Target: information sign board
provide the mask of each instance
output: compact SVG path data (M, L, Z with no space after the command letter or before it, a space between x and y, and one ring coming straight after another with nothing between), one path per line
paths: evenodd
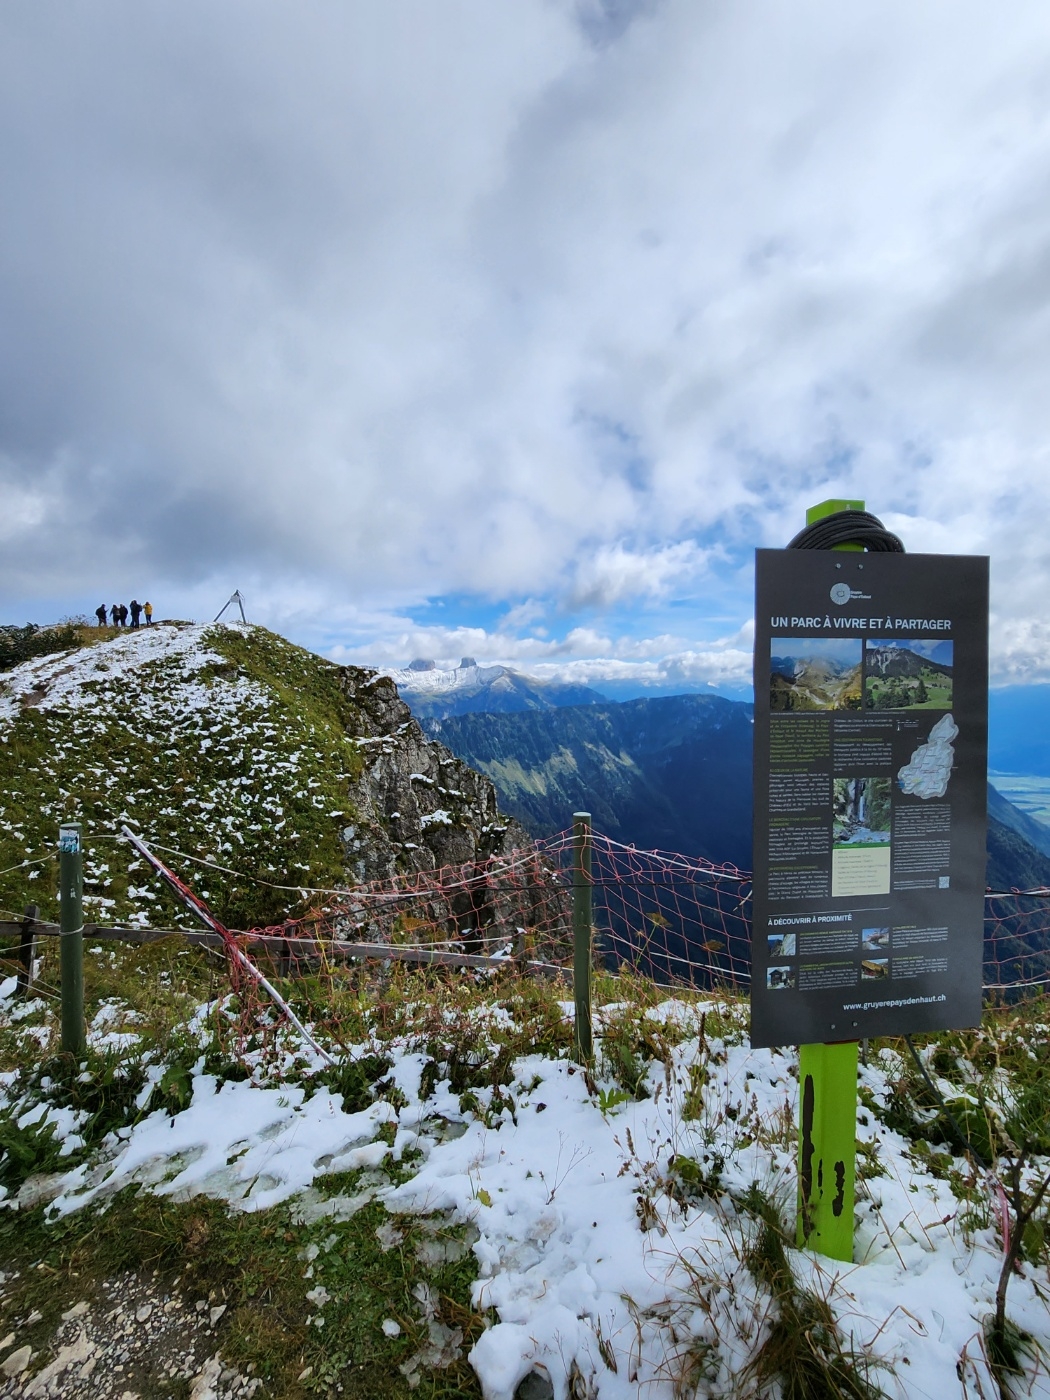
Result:
M973 1026L980 1022L986 841L988 562L984 557L761 549L756 558L752 1043L757 1046L815 1043Z

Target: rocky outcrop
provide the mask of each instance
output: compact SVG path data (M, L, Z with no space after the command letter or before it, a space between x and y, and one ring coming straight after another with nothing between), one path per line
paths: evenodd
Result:
M455 876L408 905L399 899L385 905L349 902L344 933L385 942L396 937L407 909L414 923L425 923L443 935L460 940L467 951L488 951L493 931L523 956L531 950L532 930L543 924L546 956L566 952L569 923L568 897L550 862L538 854L524 855L534 844L521 824L499 812L494 784L424 734L389 677L353 667L343 669L340 680L363 765L349 792L359 818L342 832L350 877L357 883L454 866ZM490 857L509 857L521 851L523 858L493 865Z
M359 882L383 877L405 870L422 870L480 862L532 843L522 825L499 811L494 783L459 760L440 743L426 736L389 678L362 668L344 667L339 682L351 705L348 725L362 757L362 769L349 791L359 819L342 830L349 871Z

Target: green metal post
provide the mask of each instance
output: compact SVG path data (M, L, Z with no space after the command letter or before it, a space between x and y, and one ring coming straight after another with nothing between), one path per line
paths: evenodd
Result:
M576 1060L581 1064L589 1064L593 1057L592 1014L592 854L590 813L578 812L573 814L573 922L574 944L573 978L575 1009L575 1029L574 1040Z
M86 1047L84 1007L83 954L83 874L80 824L70 823L61 825L59 842L60 891L61 1044L62 1052L82 1056Z
M800 1107L797 1243L836 1260L852 1262L855 1188L858 1043L854 1042L802 1045L799 1050ZM831 499L806 510L807 525L845 510L864 510L864 501ZM838 548L857 551L861 546L845 545Z
M858 1047L856 1042L801 1045L799 1053L800 1106L797 1243L833 1259L849 1262L853 1261Z

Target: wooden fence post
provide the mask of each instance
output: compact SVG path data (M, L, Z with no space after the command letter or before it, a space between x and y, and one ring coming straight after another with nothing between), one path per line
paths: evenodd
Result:
M573 981L575 1008L575 1025L574 1040L576 1060L581 1064L589 1064L593 1057L592 1010L592 858L590 813L578 812L573 814L573 922L574 942Z
M80 823L63 823L60 829L59 849L60 887L61 1051L81 1057L86 1047L84 1009L83 954L83 861Z

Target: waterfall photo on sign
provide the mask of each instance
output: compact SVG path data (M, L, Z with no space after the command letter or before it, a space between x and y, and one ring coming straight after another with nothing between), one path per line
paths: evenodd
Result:
M833 786L833 842L835 847L888 843L890 839L891 806L890 801L890 780L885 778L857 777L853 778L835 778Z

